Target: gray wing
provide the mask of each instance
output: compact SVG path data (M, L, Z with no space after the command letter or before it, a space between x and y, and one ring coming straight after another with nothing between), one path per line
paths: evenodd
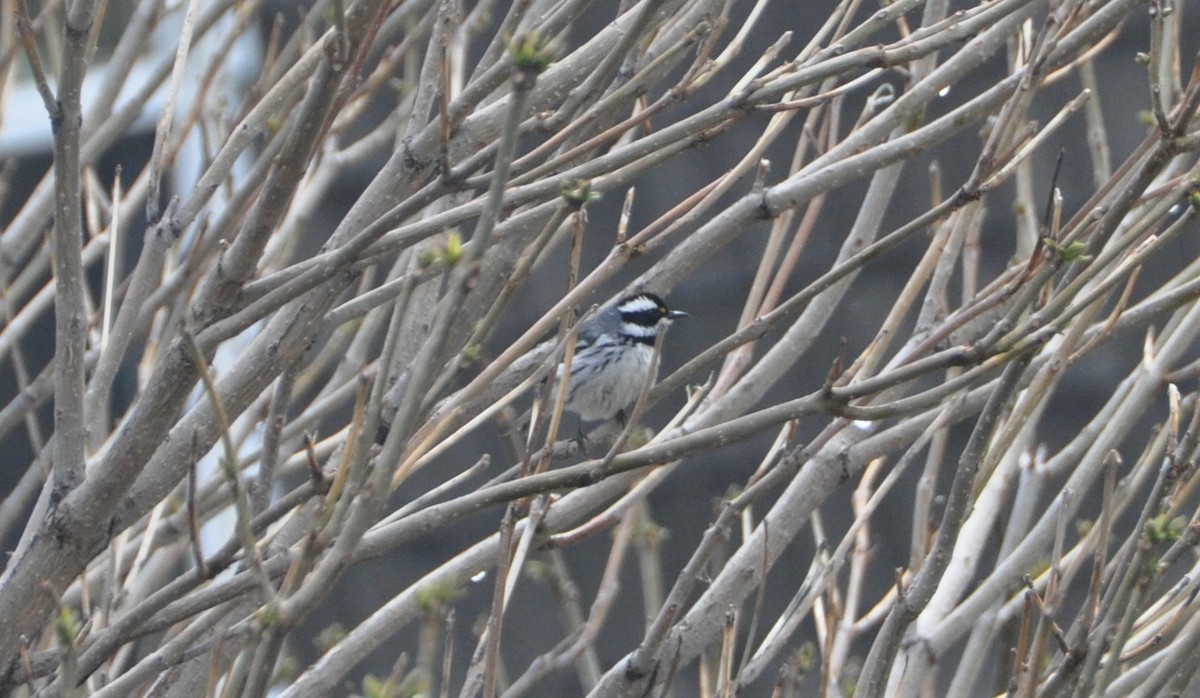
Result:
M592 344L602 335L606 333L616 334L620 329L621 317L619 312L615 306L599 309L595 315L580 326L577 333L577 340L576 349L582 344Z

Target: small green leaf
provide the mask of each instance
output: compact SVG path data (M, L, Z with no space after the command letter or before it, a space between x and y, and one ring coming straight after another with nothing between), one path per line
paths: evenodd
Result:
M363 677L362 689L364 698L386 698L389 693L387 682L385 679L381 679L369 673Z
M560 188L561 194L567 203L577 207L596 200L600 199L600 194L592 191L590 188L590 181L578 179L570 182L566 181L560 182Z
M550 40L536 31L531 31L513 39L509 44L509 52L519 70L537 73L542 72L552 64L557 57L557 52L551 45Z
M1091 261L1093 257L1084 253L1087 249L1087 244L1081 241L1074 241L1064 245L1058 243L1049 238L1043 238L1043 242L1047 248L1057 255L1061 262L1069 264L1076 261L1085 262Z
M280 617L278 613L278 608L273 604L267 604L258 612L258 621L265 627L271 627L276 625L280 622Z
M445 252L445 261L448 266L452 266L456 264L461 260L463 253L463 242L461 236L458 231L451 231L447 236Z
M60 645L69 646L73 645L77 637L81 626L78 621L73 610L69 607L63 606L55 623L55 630L56 636Z
M428 247L426 247L420 251L418 258L418 265L422 268L427 268L436 262L438 257L436 251Z
M417 603L423 613L439 616L444 615L444 609L463 595L463 590L456 585L449 583L439 583L422 587L417 593Z
M1145 529L1146 539L1155 544L1172 543L1179 539L1187 527L1187 520L1183 517L1175 517L1168 520L1165 515L1159 515L1147 522Z
M798 670L806 674L811 672L819 659L815 644L809 641L802 644L796 651L793 656L792 664Z

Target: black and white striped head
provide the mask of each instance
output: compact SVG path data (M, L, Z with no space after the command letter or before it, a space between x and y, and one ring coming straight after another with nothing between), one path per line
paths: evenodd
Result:
M657 335L659 323L685 317L686 313L669 309L660 297L647 291L624 297L615 308L620 317L619 332L623 339L639 343L653 344Z

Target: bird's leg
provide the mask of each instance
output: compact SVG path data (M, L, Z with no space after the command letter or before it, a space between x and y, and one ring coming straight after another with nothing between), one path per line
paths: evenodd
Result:
M582 429L582 418L577 416L577 432L575 440L578 445L581 452L586 454L586 444L587 438Z

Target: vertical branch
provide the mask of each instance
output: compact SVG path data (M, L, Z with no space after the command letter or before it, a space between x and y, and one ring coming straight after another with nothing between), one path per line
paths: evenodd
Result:
M993 431L1007 407L1009 400L1018 387L1031 357L1026 354L1008 366L982 412L962 453L939 529L929 555L910 587L903 591L897 605L893 608L870 651L861 673L859 686L865 696L884 695L887 674L898 649L903 631L932 597L949 562L954 543L968 511L977 474L988 455L988 445Z
M84 392L87 313L85 304L82 253L82 176L80 155L82 122L81 91L87 67L88 49L96 7L94 0L76 0L66 13L64 58L54 107L50 114L53 133L55 200L52 242L54 276L56 283L55 328L55 427L54 476L56 496L61 497L83 481L86 436Z
M160 181L166 159L167 146L171 133L174 111L190 48L195 22L195 17L198 0L190 0L182 26L175 56L175 62L172 70L170 91L165 105L160 113L156 128L156 135L150 165L149 189L146 201L146 216L148 221L157 222L160 214Z

